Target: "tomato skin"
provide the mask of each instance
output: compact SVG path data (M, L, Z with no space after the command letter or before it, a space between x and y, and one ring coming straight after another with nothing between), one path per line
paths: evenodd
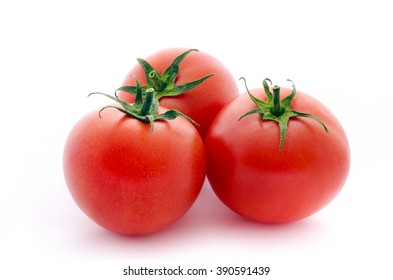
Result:
M279 125L275 122L262 120L258 114L250 115L238 121L239 117L256 107L247 94L242 94L223 108L212 123L205 140L205 145L207 156L207 175L212 188L221 201L235 212L251 220L266 223L285 223L305 218L318 211L330 202L338 194L345 182L349 172L350 162L350 152L349 145L345 132L337 119L327 108L314 98L298 91L292 103L292 110L309 113L321 119L329 129L328 134L319 123L309 118L290 118L288 125L287 133L281 152L279 148ZM263 89L253 89L251 93L258 98L266 101ZM282 97L289 95L291 89L281 88Z
M230 71L218 60L214 57L206 53L199 51L193 51L188 54L180 64L179 71L176 81L176 85L181 85L201 78L207 75L214 73L214 75L189 91L181 95L172 97L164 97L160 99L160 105L169 109L175 109L180 111L194 120L200 125L197 129L204 140L208 128L216 115L221 109L225 105L239 94L237 83ZM187 48L169 48L157 52L144 59L151 64L158 72L163 73L176 57L188 50ZM135 86L135 81L132 75L136 77L142 85L146 84L146 79L145 74L141 66L137 63L130 71L123 82L122 86ZM131 103L134 101L135 95L123 92L119 92L118 96L122 99Z
M130 235L142 235L152 233L162 229L173 223L185 214L197 198L205 178L205 153L202 139L192 124L180 117L170 121L156 121L152 133L150 124L129 117L114 109L107 109L101 112L102 119L95 110L80 120L71 131L65 145L63 162L65 179L72 196L79 207L93 220L98 224L114 232Z

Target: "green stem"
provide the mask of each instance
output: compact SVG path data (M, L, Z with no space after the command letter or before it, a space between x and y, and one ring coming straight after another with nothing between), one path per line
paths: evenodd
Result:
M142 116L145 116L149 114L153 101L154 93L154 89L152 88L150 88L146 90L146 96L143 105L139 114Z
M190 118L179 111L175 110L169 110L162 114L158 114L159 103L155 96L155 91L153 87L148 87L145 91L145 96L144 100L142 96L143 95L142 88L138 80L134 76L136 83L135 91L136 93L136 97L135 102L131 104L118 98L115 92L115 96L113 96L103 93L98 92L90 93L89 96L93 94L100 94L105 96L117 102L122 107L111 105L106 106L99 110L99 115L101 118L101 112L105 109L110 108L114 108L128 116L139 120L143 122L149 122L151 126L151 131L155 130L154 129L154 122L160 120L172 120L179 116L184 118L197 126L198 124Z
M291 93L282 100L280 100L280 87L277 85L273 86L273 95L270 91L269 86L266 82L271 80L267 79L267 78L263 80L263 85L267 99L266 102L258 99L251 94L248 89L246 84L246 89L251 99L257 107L247 112L240 117L239 120L246 116L254 114L258 114L264 120L269 120L277 122L279 124L280 134L280 141L279 150L281 151L283 146L284 140L286 136L288 123L290 118L299 117L304 117L311 118L321 124L328 134L328 129L324 123L318 118L310 114L296 111L291 109L291 104L294 98L296 93L296 89L294 84L291 80L293 88Z
M163 97L177 96L185 93L189 91L194 88L213 75L214 74L210 74L205 76L197 80L191 81L187 83L179 85L175 83L179 73L179 68L180 64L183 60L191 51L199 51L195 49L191 49L186 51L175 58L165 71L161 73L153 68L148 62L143 59L139 58L137 60L143 70L146 77L146 82L147 84L141 87L143 91L143 97L145 94L145 90L152 87L155 91L155 98L158 100ZM128 86L123 86L117 89L117 91L123 91L128 93L135 94L139 86L126 85Z
M161 78L159 74L156 70L151 70L148 75L151 82L155 91L159 91L158 92L164 89L165 86L164 83Z
M272 114L276 116L280 116L282 113L280 97L280 87L277 85L276 84L273 88L273 103Z
M136 89L136 93L135 104L138 104L139 105L143 103L143 99L142 90L139 82L136 78L135 76L134 78L135 80L137 85Z

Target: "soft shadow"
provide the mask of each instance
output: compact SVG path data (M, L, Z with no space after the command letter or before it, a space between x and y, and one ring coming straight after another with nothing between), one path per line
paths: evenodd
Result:
M298 248L305 244L318 241L324 233L325 225L318 220L312 217L292 223L277 225L262 224L250 221L231 211L218 200L206 179L200 195L190 211L177 222L171 226L159 232L144 236L128 236L116 234L106 230L94 224L85 227L84 235L80 236L82 231L78 231L78 236L74 236L75 246L81 248L78 257L85 259L179 259L193 252L197 255L206 256L215 250L222 250L230 244L234 247L238 246L247 251L247 247L255 248L256 244L259 249L292 248Z

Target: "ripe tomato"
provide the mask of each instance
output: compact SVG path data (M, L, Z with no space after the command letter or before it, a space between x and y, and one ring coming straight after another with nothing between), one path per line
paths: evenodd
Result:
M188 50L189 52L180 63L175 81L174 81L177 86L186 84L212 74L214 74L195 87L180 95L172 96L165 96L160 97L160 105L169 109L177 109L197 122L201 126L197 127L203 139L204 138L208 128L215 116L224 105L234 98L239 95L236 81L227 68L218 60L214 57L206 53L194 50ZM188 49L180 48L172 48L159 51L146 58L146 61L159 73L164 73L165 71L178 56L185 53ZM140 81L143 86L147 83L147 74L140 64L136 64L130 71L123 82L123 86L135 86L134 76ZM128 102L133 102L135 96L129 93L118 91L118 97ZM164 85L164 89L174 86L170 84ZM155 90L158 94L162 90L156 86Z
M255 103L249 98L248 94L242 94L222 109L213 122L205 139L205 146L207 154L207 175L212 188L221 201L231 209L244 217L256 221L270 223L282 223L302 219L316 212L329 203L338 193L342 187L348 175L350 163L350 154L349 145L345 132L337 119L323 104L305 93L297 92L292 101L291 105L293 110L306 112L312 114L314 119L301 117L311 117L305 114L297 117L292 117L288 122L285 139L281 138L280 128L277 122L266 119L262 119ZM258 88L251 91L252 96L267 101L263 88ZM282 88L281 93L285 96L289 96L292 90L288 88ZM238 118L251 110L251 114L240 119ZM328 128L328 134L325 130L320 121ZM268 117L267 111L263 117ZM282 145L280 150L280 141Z
M153 132L150 121L144 122L130 117L116 109L108 109L103 111L94 111L82 118L71 131L65 145L64 154L64 175L71 194L78 206L93 220L100 225L114 232L131 235L140 235L152 233L168 226L183 216L197 198L205 178L205 153L202 139L194 126L188 121L183 118L177 118L169 121L161 120L154 122Z

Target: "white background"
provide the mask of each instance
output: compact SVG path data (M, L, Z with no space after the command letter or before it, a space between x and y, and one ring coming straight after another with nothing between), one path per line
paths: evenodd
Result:
M125 279L130 277L122 276L122 269L128 266L168 267L203 267L214 270L216 266L234 265L271 266L271 274L265 279L366 279L387 279L393 275L391 268L393 244L392 215L392 156L393 48L391 27L393 23L389 1L169 1L1 1L0 6L0 119L1 125L0 184L0 279L74 279L79 276L88 279ZM139 238L120 236L104 230L88 219L75 205L64 182L62 170L62 150L68 133L77 120L90 111L104 105L102 98L86 98L87 94L94 91L111 92L118 87L138 57L144 57L163 48L176 46L196 48L214 55L228 67L236 78L246 76L250 88L260 86L263 78L267 77L284 86L287 77L295 81L298 89L316 97L334 112L346 130L351 145L352 159L350 175L344 188L335 200L320 212L300 222L277 226L268 226L245 221L222 206L206 182L200 196L190 211L175 225L157 234ZM227 279L210 273L208 277L195 279ZM244 91L244 85L238 82L240 92ZM243 279L257 279L254 275Z

